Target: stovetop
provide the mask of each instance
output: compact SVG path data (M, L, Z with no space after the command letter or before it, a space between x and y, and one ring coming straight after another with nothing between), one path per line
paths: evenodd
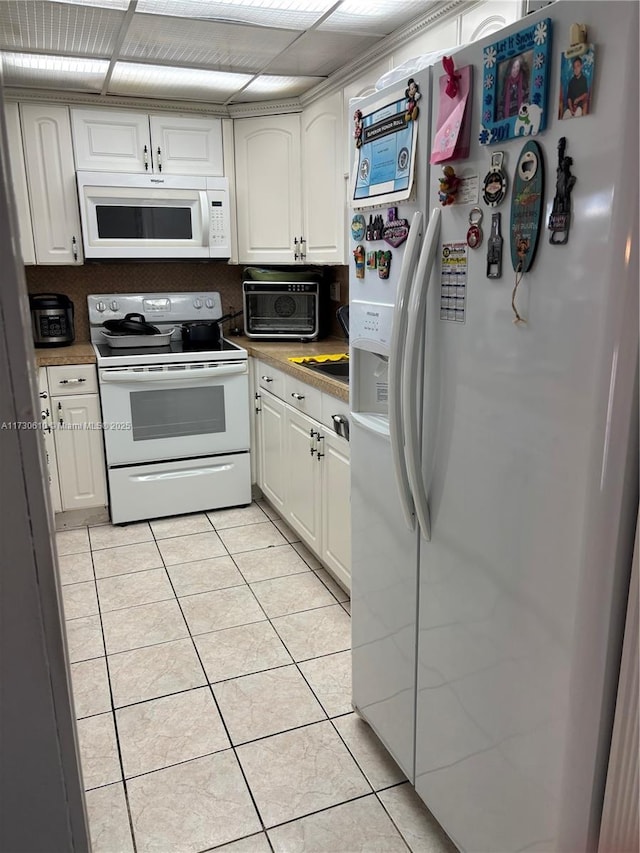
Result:
M187 293L101 294L87 296L91 339L100 366L126 366L180 363L197 363L248 359L247 350L224 338L217 346L206 345L202 350L184 346L181 337L181 323L197 321L215 322L222 317L222 306L220 295L214 292ZM103 340L103 322L108 319L123 319L127 313L138 313L143 315L146 321L158 327L161 333L172 330L172 338L168 345L125 348L111 348Z
M97 356L98 365L122 366L173 363L193 363L232 360L243 360L248 357L247 350L224 338L216 348L209 346L202 349L186 348L181 341L171 341L168 346L156 347L110 348L107 344L94 342L93 346Z

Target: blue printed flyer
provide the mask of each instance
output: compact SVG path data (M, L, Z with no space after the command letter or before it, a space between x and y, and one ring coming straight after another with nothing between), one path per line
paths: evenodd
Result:
M411 192L413 184L417 122L407 116L407 102L405 98L390 104L386 104L362 116L362 144L356 151L352 182L352 196L355 207L363 207L407 200Z

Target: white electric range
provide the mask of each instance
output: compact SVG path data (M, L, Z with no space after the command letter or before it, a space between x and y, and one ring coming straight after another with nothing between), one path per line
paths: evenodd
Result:
M103 294L88 296L90 335L96 353L104 433L111 515L113 524L247 504L251 501L248 363L248 351L223 337L217 347L203 350L187 349L182 344L181 323L193 321L218 321L223 315L219 293L201 293ZM163 334L173 329L168 345L112 349L105 341L103 321L123 319L128 312L141 314Z

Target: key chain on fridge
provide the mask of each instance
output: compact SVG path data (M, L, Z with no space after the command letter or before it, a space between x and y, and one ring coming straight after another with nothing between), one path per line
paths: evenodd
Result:
M510 243L512 263L515 274L515 280L511 302L514 318L514 323L518 325L526 323L526 319L520 314L516 305L516 295L523 276L531 267L535 256L542 219L544 192L544 164L540 145L534 141L528 141L521 151L516 168L515 178L512 189L512 196L510 230Z

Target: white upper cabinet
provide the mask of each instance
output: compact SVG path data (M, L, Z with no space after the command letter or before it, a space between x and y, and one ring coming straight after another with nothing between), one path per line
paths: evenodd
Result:
M337 92L316 102L303 112L301 130L303 210L303 234L306 241L305 263L345 263L346 197L346 183L343 159L343 123L342 92Z
M240 263L288 263L299 260L299 245L294 242L302 237L300 123L298 115L278 115L261 118L238 119L235 123L235 156L238 236L238 255Z
M71 112L77 169L138 173L155 173L209 176L220 176L224 175L222 140L222 125L220 119L197 116L178 116L170 114L149 115L132 111L74 108Z
M521 17L522 5L511 0L491 0L467 10L461 15L460 38L460 44L467 44L490 35L507 25L516 21Z
M129 111L120 111L108 109L94 109L72 108L71 113L76 169L91 171L104 170L120 172L141 173L152 170L151 147L148 115Z
M36 260L37 264L81 264L83 257L69 112L68 107L45 104L21 104L20 110Z
M220 119L194 116L186 117L165 114L150 116L150 126L154 171L170 174L197 175L215 177L224 177L222 135L222 124Z
M27 184L25 164L22 141L18 103L7 103L5 107L5 118L6 122L12 183L16 204L22 260L26 264L35 264L35 253Z

